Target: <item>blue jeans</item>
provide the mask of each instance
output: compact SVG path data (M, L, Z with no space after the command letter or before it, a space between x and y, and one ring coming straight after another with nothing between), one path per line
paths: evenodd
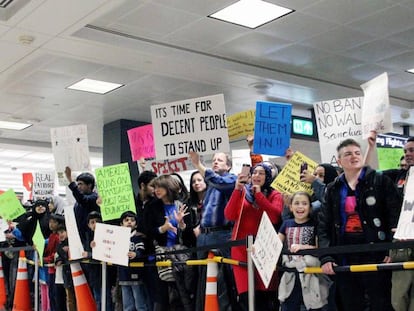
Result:
M126 311L149 311L148 300L148 295L147 290L144 284L137 285L121 285L122 294L123 310Z
M221 231L217 231L208 233L201 233L197 238L197 247L200 247L208 245L226 243L230 241L231 237L231 230L225 230ZM230 258L230 249L227 245L227 247L223 248L220 249L221 255L226 258ZM207 257L207 252L198 252L197 256L199 260L200 259L206 259Z

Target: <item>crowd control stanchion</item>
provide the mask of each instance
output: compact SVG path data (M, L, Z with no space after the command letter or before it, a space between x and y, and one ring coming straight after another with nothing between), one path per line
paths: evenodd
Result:
M101 302L101 311L106 311L106 295L107 277L107 263L105 262L101 262L102 275L102 279Z
M35 282L34 287L34 310L37 311L39 310L39 266L40 262L38 256L37 250L35 248L34 253L34 278Z
M248 310L250 311L254 311L255 302L254 299L255 299L254 294L255 293L254 288L255 288L254 281L254 267L252 258L251 254L252 254L253 239L253 235L249 235L248 237L247 235L247 259L248 279Z

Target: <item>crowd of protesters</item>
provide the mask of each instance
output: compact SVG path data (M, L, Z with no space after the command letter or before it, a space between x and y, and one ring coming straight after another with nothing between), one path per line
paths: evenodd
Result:
M100 265L90 259L95 245L94 234L96 223L102 222L100 211L100 199L95 189L95 177L87 172L73 178L71 169L67 166L65 174L76 202L73 208L77 227L84 250L83 257L90 260L81 265L99 311L103 299L107 310L149 311L204 310L206 267L179 265L162 268L152 265L168 250L201 248L183 255L180 260L207 258L208 245L224 245L215 254L243 262L247 262L246 246L229 247L225 244L231 240L245 239L249 235L256 236L262 215L266 212L284 244L286 254L281 257L279 265L289 268L297 268L297 272L275 272L269 286L265 287L256 270L255 277L255 310L341 310L404 311L413 310L413 271L386 271L355 273L335 273L335 266L371 263L378 263L413 259L412 249L405 250L403 259L397 257L400 253L382 251L356 254L315 256L294 254L303 250L335 246L385 242L392 241L401 208L408 169L414 164L414 138L409 138L404 148L404 167L394 171L377 172L366 165L360 145L352 139L343 140L336 150L341 171L329 164L319 164L314 172L304 169L300 176L301 181L311 184L314 193L312 197L304 191L286 195L272 188L271 183L282 168L251 153L251 171L231 174L232 160L225 152L213 155L211 168L207 168L198 153L190 152L189 157L196 171L191 174L188 189L178 173L157 176L154 172L143 170L139 176L135 201L136 211L128 211L119 216L118 225L130 228L131 232L128 258L130 263L143 262L145 267L108 267L106 292L102 293L102 271ZM59 198L37 200L26 206L27 212L11 222L5 233L7 239L0 247L33 245L33 237L38 224L45 239L45 246L39 279L42 311L77 311L76 298L70 267L70 253L62 203ZM219 265L218 280L220 310L248 311L248 291L247 268L242 266ZM18 253L4 252L3 263L7 292L7 309L12 309ZM324 274L317 275L298 273L306 266L321 266ZM374 137L370 137L368 154L374 147ZM252 137L248 137L247 142L252 147ZM28 251L25 257L32 258L32 252ZM287 151L286 158L290 158L291 150Z

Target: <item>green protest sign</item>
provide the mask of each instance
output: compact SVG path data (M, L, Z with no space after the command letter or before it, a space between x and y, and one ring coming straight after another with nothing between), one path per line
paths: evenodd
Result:
M379 169L381 170L394 169L398 169L399 167L400 159L404 154L403 149L401 148L377 148L378 157Z
M128 163L119 164L108 166L102 168L96 169L95 173L97 182L99 196L102 198L101 211L102 217L104 221L115 219L119 218L123 212L130 210L131 211L136 212L135 204L130 175Z
M40 226L40 224L37 220L36 228L35 232L32 238L33 244L38 252L40 264L42 267L43 263L43 258L45 243L45 239L42 232Z
M11 189L9 189L9 190L0 195L0 215L3 219L8 220L12 220L25 213L25 210L20 202L17 198L15 192Z

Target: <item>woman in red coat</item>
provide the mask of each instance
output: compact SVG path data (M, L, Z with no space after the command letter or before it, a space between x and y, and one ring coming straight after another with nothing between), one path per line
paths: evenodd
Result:
M243 174L239 174L234 191L225 209L225 216L227 219L235 222L233 236L236 240L245 238L249 235L256 235L263 212L265 211L274 225L278 224L281 220L281 214L283 207L283 201L281 193L271 188L272 178L271 170L266 164L260 163L252 168L250 182L246 183L249 177ZM274 303L277 303L276 295L277 285L277 275L275 274L268 289L266 289L256 270L255 275L255 291L256 310L276 310ZM233 266L233 271L239 296L240 305L244 310L248 310L248 281L247 268L240 266ZM232 259L247 262L247 252L245 246L232 247L231 254Z

